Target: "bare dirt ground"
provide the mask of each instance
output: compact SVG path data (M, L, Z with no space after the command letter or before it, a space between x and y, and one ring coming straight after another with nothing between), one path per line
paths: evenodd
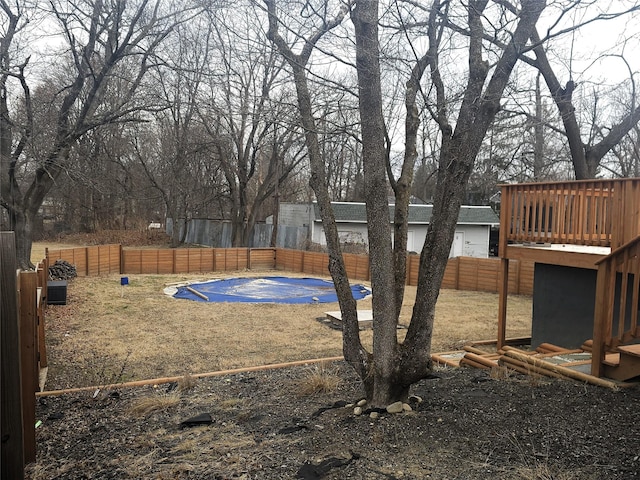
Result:
M28 468L32 479L348 479L461 479L586 480L638 478L640 470L638 444L640 437L639 390L616 391L565 381L550 380L532 382L529 378L516 375L495 380L487 371L468 369L444 369L436 371L437 378L421 381L413 387L414 398L411 412L371 418L369 410L357 417L351 404L361 397L358 381L349 367L340 362L318 367L310 366L240 374L163 385L102 391L42 398L38 406L38 418L44 422L37 430L38 462ZM302 395L313 390L308 386L329 385L329 391Z
M338 305L280 306L268 305L208 304L170 299L161 293L163 285L182 278L157 276L135 276L123 292L118 277L73 280L69 287L68 305L49 308L47 319L50 372L46 389L92 385L163 376L185 375L179 382L132 388L101 389L39 398L37 416L38 461L27 469L31 479L537 479L541 480L624 479L640 477L640 391L637 387L616 391L565 381L537 380L500 370L438 369L435 376L413 386L412 411L394 415L372 410L355 416L353 404L362 398L358 380L344 361L194 379L191 373L340 354L340 333L317 321L325 310L336 310ZM433 351L455 349L467 341L495 337L497 296L472 292L442 291L436 322ZM515 302L521 304L521 319L511 323L510 337L530 332L530 299L523 297L509 302L511 319Z

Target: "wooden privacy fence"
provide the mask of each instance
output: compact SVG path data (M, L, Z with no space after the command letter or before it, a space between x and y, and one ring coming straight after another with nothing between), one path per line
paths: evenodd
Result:
M194 248L172 249L124 249L119 245L98 246L59 250L47 250L49 262L61 259L76 265L79 276L110 274L170 274L269 269L328 276L328 255L324 253L275 248ZM467 257L458 257L449 260L441 288L493 292L498 292L500 260L493 258L487 259ZM533 291L533 262L511 261L509 269L509 293L531 295ZM344 254L345 266L350 279L357 280L370 280L368 255ZM407 285L417 285L419 255L410 255L407 260Z
M236 271L246 269L274 268L275 262L275 249L269 248L262 249L236 248L196 248L192 249L160 249L122 250L122 273L131 274L160 274L205 272L220 271Z
M24 478L23 466L36 460L35 412L36 404L36 394L39 390L39 379L40 369L47 366L45 339L44 308L46 303L48 272L48 265L46 259L38 264L35 271L18 271L15 250L14 236L12 232L2 232L0 238L0 254L2 274L2 332L1 336L2 370L0 390L2 394L2 471L1 478Z
M468 257L458 257L449 260L441 288L450 289L476 291L499 292L499 276L500 260L496 258L485 259ZM532 261L510 261L509 270L509 293L527 295L533 295L533 285L534 265ZM409 283L413 285L417 284L417 264L416 266L416 283Z
M118 244L108 244L110 245L90 246L67 249L55 250L46 249L46 256L51 265L57 260L64 260L75 265L78 276L95 276L116 273L121 273L122 267L121 262L122 256L122 246Z

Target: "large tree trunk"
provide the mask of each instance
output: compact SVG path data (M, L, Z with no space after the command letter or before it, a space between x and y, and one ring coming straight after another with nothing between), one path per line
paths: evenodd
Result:
M60 146L55 149L55 153L50 155L46 161L36 171L32 182L23 196L16 184L9 192L3 192L3 199L9 207L8 212L12 222L12 227L15 231L17 260L20 268L27 269L34 268L30 259L36 218L45 197L53 187L62 170L64 163L69 156L70 146ZM12 184L16 183L14 178Z
M362 137L362 148L368 230L369 254L373 300L373 368L364 380L366 390L371 392L369 400L375 406L385 406L396 400L398 395L404 395L404 387L398 391L397 372L397 327L398 317L396 308L394 262L387 195L388 190L386 165L385 130L383 118L378 36L378 2L373 0L357 1L351 15L356 34L356 61L359 89L359 103Z
M35 218L30 215L23 212L13 212L10 214L11 220L11 229L15 232L16 244L16 256L19 269L28 270L34 268L34 266L30 259L33 240L33 231Z

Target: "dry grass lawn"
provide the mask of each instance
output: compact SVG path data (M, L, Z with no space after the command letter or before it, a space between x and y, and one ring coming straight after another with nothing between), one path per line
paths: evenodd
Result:
M306 305L211 303L174 299L165 295L163 290L167 284L183 281L236 276L290 275L286 272L260 271L188 275L128 275L129 285L121 288L119 275L75 279L69 283L66 306L49 306L46 317L49 370L46 390L200 373L227 369L341 355L341 332L330 328L318 320L326 311L339 310L338 303ZM496 338L498 294L449 290L442 290L437 307L433 341L433 352L457 349L469 341ZM529 336L531 329L531 297L515 296L509 299L509 318L507 336ZM415 287L407 287L400 323L408 324L415 297ZM362 337L365 345L371 345L372 330L362 330ZM371 300L358 301L358 309L371 309ZM406 330L398 329L398 334L401 340ZM40 253L34 248L34 258Z

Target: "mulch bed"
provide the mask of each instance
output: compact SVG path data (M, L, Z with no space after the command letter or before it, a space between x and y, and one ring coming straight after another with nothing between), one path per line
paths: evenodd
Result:
M307 396L296 395L300 385L316 367L307 366L200 379L193 388L183 390L172 384L41 397L36 415L43 423L37 430L38 462L28 468L31 478L42 479L420 479L627 479L640 477L640 389L634 387L618 391L567 381L528 378L515 373L499 380L486 371L465 368L436 370L437 378L420 381L411 391L424 401L412 403L413 411L394 415L383 413L375 420L366 412L356 417L352 407L343 406L361 399L358 379L342 361L324 368L332 375L338 375L341 381L337 391ZM133 410L143 399L169 399L165 408L144 414Z

